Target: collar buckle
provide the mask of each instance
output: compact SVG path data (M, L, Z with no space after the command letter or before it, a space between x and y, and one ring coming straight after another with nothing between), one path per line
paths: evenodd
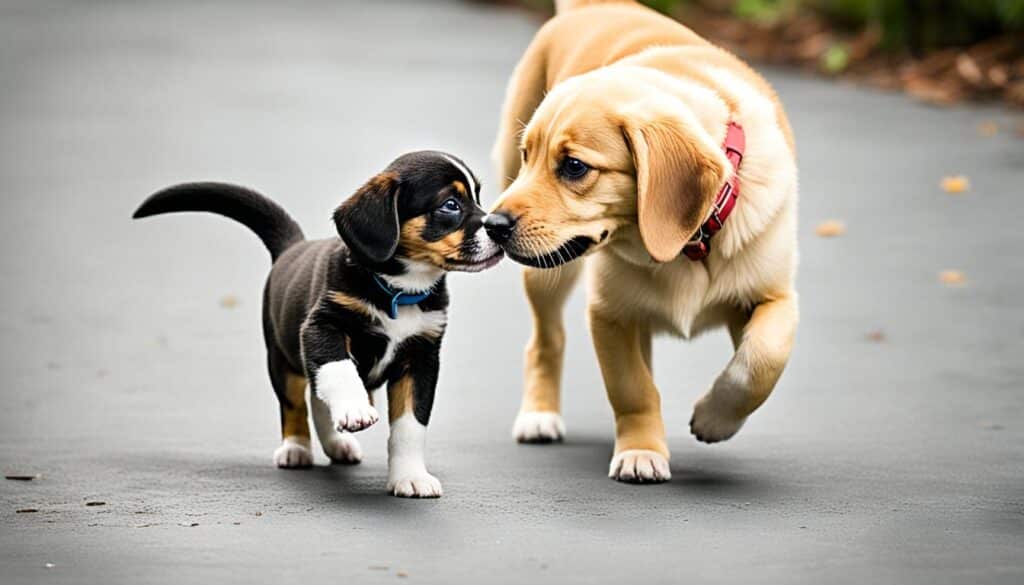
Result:
M745 152L745 134L741 126L735 122L729 122L723 146L726 156L732 165L734 171L732 176L721 188L714 203L709 217L700 227L691 239L684 246L681 252L691 260L700 262L710 254L710 241L713 236L724 227L725 222L735 207L739 196L739 169Z
M393 320L398 319L398 306L404 306L415 305L425 300L432 294L432 289L421 293L409 293L401 290L397 290L392 287L379 275L374 273L373 278L376 283L382 290L386 294L390 297L389 308L389 317Z

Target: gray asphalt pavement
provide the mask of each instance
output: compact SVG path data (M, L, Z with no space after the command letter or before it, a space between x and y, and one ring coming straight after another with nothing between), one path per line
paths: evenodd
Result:
M150 192L174 182L211 178L245 183L273 196L295 215L310 235L329 236L331 208L400 151L428 147L458 152L485 180L484 200L498 196L488 158L505 81L538 24L525 13L458 2L154 2L19 1L0 4L0 372L0 465L6 473L40 474L34 482L0 481L0 583L292 583L303 582L516 583L1024 583L1024 262L1021 224L1024 142L1011 131L1021 116L990 108L933 109L895 95L769 70L796 127L801 167L801 325L793 358L775 393L734 440L711 447L688 436L689 408L731 356L725 333L655 343L655 363L673 456L671 484L624 486L604 477L612 443L611 416L584 324L582 292L570 302L565 411L569 440L556 446L517 446L509 435L519 399L522 346L530 332L517 266L506 263L480 276L457 275L427 460L446 488L440 501L404 501L384 495L386 424L362 433L366 462L355 468L331 467L321 453L312 471L280 471L270 465L278 439L277 406L264 371L258 301L269 261L257 240L241 227L212 216L177 216L132 223L130 212ZM971 178L971 191L954 197L939 190L941 176L961 173ZM819 220L844 220L849 233L829 240L813 235ZM938 274L949 268L965 273L965 286L942 286ZM975 127L986 120L1000 124L998 136L982 137Z

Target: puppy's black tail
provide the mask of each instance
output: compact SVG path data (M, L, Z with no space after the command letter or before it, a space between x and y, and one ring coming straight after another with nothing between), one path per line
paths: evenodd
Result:
M285 210L268 198L254 191L235 185L213 182L198 182L181 184L164 189L148 197L132 216L136 219L165 213L190 211L199 212L209 212L222 215L240 222L258 235L269 251L274 260L290 246L305 239L301 229Z

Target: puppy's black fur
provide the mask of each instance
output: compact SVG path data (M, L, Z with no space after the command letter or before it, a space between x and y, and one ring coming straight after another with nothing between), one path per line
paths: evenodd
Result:
M404 155L370 180L335 210L334 221L341 238L306 241L299 227L280 206L252 190L221 183L191 183L170 187L149 197L134 214L135 218L180 211L205 211L227 216L247 226L263 240L274 262L264 290L263 321L271 381L280 403L282 426L287 432L306 429L306 404L289 389L289 377L305 376L316 393L317 373L324 364L352 360L367 390L407 378L411 386L411 407L416 420L425 426L429 421L438 374L440 346L449 299L444 274L451 270L479 270L495 264L501 257L500 249L483 239L482 222L484 215L478 204L480 183L457 158L442 153L425 151ZM414 282L428 282L429 295L416 303L415 319L431 314L439 327L408 336L390 349L385 319L393 319L394 283L403 283L411 271L437 275L436 280L421 277Z

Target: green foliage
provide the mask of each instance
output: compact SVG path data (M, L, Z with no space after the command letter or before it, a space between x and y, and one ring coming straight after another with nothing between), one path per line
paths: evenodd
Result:
M821 61L821 66L824 71L830 74L837 74L845 70L849 63L849 48L844 44L838 43L832 45L822 54Z
M652 8L666 14L673 14L681 4L681 0L642 0L643 3Z
M916 51L942 46L967 44L997 34L1020 31L1024 34L1024 0L918 0L914 2L906 0L640 0L645 4L663 13L674 15L687 3L729 7L736 17L753 21L770 23L803 10L815 10L840 26L855 30L870 26L878 29L882 34L883 44L891 49L908 49ZM520 0L530 6L553 12L553 0ZM823 61L822 66L827 70L843 61L834 51L833 56Z
M776 20L780 15L784 6L783 0L736 0L733 9L734 14L741 18L762 22L770 22Z
M994 0L994 6L997 16L1003 24L1007 26L1010 30L1024 30L1024 0Z
M817 10L839 24L851 27L875 26L882 32L884 43L891 48L908 47L914 51L939 46L965 44L996 34L1007 32L1024 31L1024 0L922 0L918 2L908 2L901 0L804 0L806 6Z

